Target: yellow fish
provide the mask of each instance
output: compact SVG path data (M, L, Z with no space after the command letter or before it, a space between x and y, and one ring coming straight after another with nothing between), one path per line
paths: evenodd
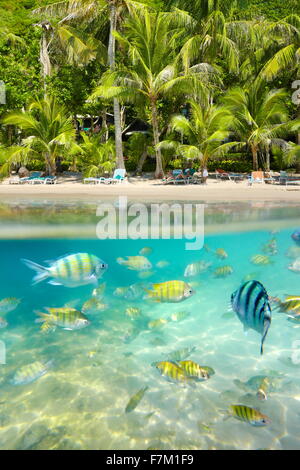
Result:
M152 249L151 247L145 247L143 248L139 251L140 256L141 255L147 255L151 254L153 250Z
M125 314L132 319L135 319L141 316L141 310L139 308L133 307L129 307L125 309Z
M252 257L250 261L254 264L257 265L268 265L272 263L272 262L269 256L260 254L257 254Z
M204 381L208 379L209 379L209 374L208 374L206 369L204 369L198 364L191 360L184 360L186 361L181 361L179 362L179 366L183 369L188 377L191 377L196 378L200 381Z
M36 312L41 317L36 322L43 322L41 328L42 332L47 332L55 330L56 326L60 327L66 330L75 330L83 328L89 325L90 321L87 319L83 313L73 308L47 308L48 313Z
M213 274L214 274L215 277L219 278L224 277L222 278L229 276L227 275L231 275L233 273L233 269L232 267L228 265L229 266L223 266L216 269Z
M190 297L194 292L190 285L186 282L177 280L169 281L160 283L152 284L152 290L145 289L148 294L148 298L160 302L179 302L186 299Z
M216 250L215 255L220 259L224 259L228 258L228 255L224 249L220 248Z
M146 257L142 256L127 256L127 259L121 258L122 257L117 258L117 262L118 264L126 266L128 269L138 271L146 271L151 269L152 268L152 264L151 263Z
M172 381L187 383L187 382L192 379L188 377L183 369L179 366L173 362L169 361L162 361L155 364L155 367L160 371L161 375L165 376L167 378Z
M187 318L190 314L191 313L183 311L181 312L177 312L171 315L169 320L176 322L181 321Z
M164 319L158 319L156 320L151 321L148 323L148 327L151 329L159 328L168 323L168 320Z
M131 397L125 409L126 414L127 413L132 411L135 409L142 399L145 393L149 388L150 387L146 386L141 389L135 394Z

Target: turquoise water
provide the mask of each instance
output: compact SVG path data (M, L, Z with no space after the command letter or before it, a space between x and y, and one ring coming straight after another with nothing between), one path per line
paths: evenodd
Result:
M260 356L260 335L251 329L245 337L242 324L235 315L226 315L231 294L239 287L245 275L263 282L269 295L283 299L287 295L300 295L299 285L300 275L286 268L292 260L286 256L288 249L294 245L290 235L297 227L298 208L293 208L287 218L285 206L268 209L262 204L259 210L239 207L239 217L233 215L235 209L209 206L207 212L215 215L206 228L205 242L209 250L185 251L185 240L98 240L94 237L60 238L31 238L16 231L11 213L8 220L3 216L3 233L8 234L7 227L13 227L10 238L4 237L0 240L0 298L15 297L22 299L21 305L5 316L9 326L0 330L0 340L6 345L6 364L0 365L0 449L9 449L300 449L300 365L291 360L295 346L293 342L300 339L298 325L288 322L285 314L273 310L272 323L265 342L264 355ZM81 330L67 331L60 328L46 335L41 333L40 324L36 323L36 311L45 311L45 307L60 307L71 305L79 309L92 295L93 285L71 288L50 285L46 282L31 286L33 274L20 260L25 257L46 266L45 260L54 260L68 253L88 252L100 257L109 267L100 281L106 283L103 301L109 308L89 316L90 325ZM205 382L198 382L193 386L169 382L150 364L167 359L169 353L187 347L196 347L188 359L213 368L216 372ZM138 284L143 286L171 280L187 280L196 293L180 303L157 303L140 296L135 299L118 298L114 293L117 288ZM237 403L257 408L273 420L269 426L258 428L232 418L224 420L224 410ZM9 381L13 374L26 364L53 359L53 365L45 375L26 385L14 385ZM116 258L136 255L144 246L152 248L152 253L146 256L153 265L151 277L140 279L138 273L118 264ZM255 375L280 376L279 383L264 402L257 400L256 389L238 387L234 381L246 381ZM262 253L262 247L273 237L277 239L278 253L270 257L272 264L258 267L249 261L253 255ZM199 259L213 263L208 271L191 278L183 278L185 267ZM149 387L139 404L131 413L124 412L130 398L145 385ZM234 272L226 278L217 278L212 274L221 265L230 265ZM36 227L42 220L25 218L29 210L25 206L20 227ZM141 309L141 318L138 322L124 314L127 306ZM222 248L229 254L227 259L219 260L215 254L217 248ZM151 328L149 322L158 319L168 320L161 327ZM187 317L180 321L172 321L172 313L185 312ZM88 224L83 208L74 222ZM257 211L250 228L245 227L245 222ZM155 265L162 260L170 264L160 268ZM213 225L221 220L222 224L228 218L228 225ZM270 220L270 229L266 225L266 219ZM270 234L278 226L278 232ZM48 215L46 226L50 224Z

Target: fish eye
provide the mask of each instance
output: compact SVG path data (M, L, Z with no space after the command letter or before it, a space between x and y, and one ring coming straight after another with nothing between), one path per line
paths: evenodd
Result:
M100 265L101 269L105 269L107 265L103 263Z

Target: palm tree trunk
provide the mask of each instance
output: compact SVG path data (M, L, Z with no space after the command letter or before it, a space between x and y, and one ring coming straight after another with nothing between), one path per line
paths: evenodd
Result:
M266 152L266 171L269 172L270 170L270 147L267 143Z
M148 153L146 148L143 152L138 162L137 168L136 170L136 174L138 174L142 172L142 169L147 157Z
M252 156L253 160L253 170L258 170L258 158L257 149L255 145L251 145Z
M119 101L114 97L113 104L114 115L115 135L116 159L117 168L125 169L123 154L122 138L121 121L120 108ZM117 20L116 6L113 0L110 4L110 29L108 51L108 59L110 70L114 70L115 66L115 50L116 42L113 33L116 30Z
M162 160L161 151L157 146L159 143L159 137L158 118L158 114L157 109L156 100L152 98L151 101L151 116L153 131L154 144L156 156L156 163L155 178L162 178L164 175L162 164Z
M47 152L45 155L46 169L46 171L49 175L54 176L56 173L56 164L55 159L52 159L50 155Z
M106 115L106 109L105 107L102 111L101 109L102 127L101 125L102 129L101 142L104 143L106 143L108 140L108 129Z

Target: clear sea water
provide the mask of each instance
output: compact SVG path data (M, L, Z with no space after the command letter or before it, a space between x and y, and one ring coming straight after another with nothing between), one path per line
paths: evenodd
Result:
M300 364L292 360L300 335L297 325L289 322L285 314L273 311L272 323L265 342L264 355L260 356L260 335L251 329L245 337L242 325L236 316L226 316L231 295L248 275L262 282L271 296L300 295L300 275L286 268L292 260L286 256L288 248L295 246L290 234L300 226L300 207L281 204L207 204L205 210L205 242L211 250L185 251L185 240L98 240L95 236L95 206L44 202L32 204L24 202L2 204L0 208L0 298L15 297L23 299L17 309L5 315L9 326L0 330L0 340L6 345L6 364L0 364L0 449L106 449L110 450L159 449L300 449ZM40 325L35 323L36 313L48 307L61 307L68 303L79 307L92 296L93 285L71 288L50 285L46 282L31 286L34 273L21 263L21 258L27 258L41 264L65 255L79 252L93 253L110 265L102 280L107 284L103 301L109 308L89 317L91 324L85 329L74 331L59 329L46 335L41 334ZM216 371L208 380L193 387L167 381L151 364L166 359L169 353L187 347L196 347L189 358ZM116 288L138 283L161 282L176 279L190 281L196 294L180 303L158 303L150 300L118 298L113 294ZM224 421L224 410L237 403L257 408L273 420L269 426L258 428L232 418ZM54 360L54 365L44 376L26 385L12 385L9 379L19 368L39 360ZM135 255L145 246L152 248L152 253L147 256L153 265L153 275L145 280L139 278L138 273L118 264L116 258ZM237 387L235 380L246 381L255 375L281 376L280 385L262 402L257 399L255 389ZM250 261L251 256L262 253L262 248L274 236L278 242L278 254L271 256L273 263L266 266L255 266ZM200 260L211 261L212 267L206 272L187 280L183 276L185 265ZM148 320L169 319L172 314L185 311L190 315L181 321L169 321L160 328L148 328ZM145 386L150 387L134 411L125 414L125 408L131 396ZM139 307L146 321L137 324L125 314L126 307ZM224 264L232 266L234 272L226 278L214 278L213 271ZM222 247L228 254L226 261L219 260L213 252ZM164 260L170 264L162 268L155 267L156 263Z

